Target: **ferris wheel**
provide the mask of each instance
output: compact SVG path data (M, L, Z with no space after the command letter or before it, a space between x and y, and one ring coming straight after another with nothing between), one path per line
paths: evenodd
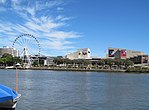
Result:
M28 34L23 34L21 35L16 38L15 39L13 43L12 48L17 48L15 49L19 50L19 56L20 56L24 55L22 54L24 49L27 49L29 54L32 55L36 55L40 56L40 51L41 47L40 49L40 44L36 37L34 35Z

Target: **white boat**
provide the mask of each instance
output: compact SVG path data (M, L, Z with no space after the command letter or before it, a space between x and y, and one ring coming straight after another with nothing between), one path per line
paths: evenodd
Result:
M5 69L14 69L16 67L12 66L6 66Z

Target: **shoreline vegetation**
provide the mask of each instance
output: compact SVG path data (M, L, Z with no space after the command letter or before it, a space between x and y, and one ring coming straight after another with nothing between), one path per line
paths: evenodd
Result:
M38 67L40 68L35 67L33 68L29 68L32 70L46 70L61 71L74 71L78 72L76 71L83 72L115 72L130 73L149 73L149 68L144 68L138 67L140 68L136 67L131 67L127 69L91 69L77 68L44 68Z
M109 69L92 69L78 68L31 68L29 69L36 70L45 70L43 69L47 70L60 71L75 71L78 72L76 71L83 72L125 72L125 70L117 70L111 69L113 70Z
M149 73L149 65L143 66L135 65L131 60L127 59L77 59L71 60L66 58L60 57L56 57L52 62L52 64L50 65L44 65L44 61L40 59L38 60L33 61L31 65L29 66L28 70L45 70L62 71L72 71L89 72L115 72L132 73ZM26 68L25 67L21 58L17 57L13 57L12 55L5 53L0 59L0 69L16 69L16 67L19 62L20 66L18 67L17 68L22 70Z
M78 68L71 68L57 67L32 67L27 69L23 68L19 68L17 69L23 70L44 70L59 71L66 71L81 72L111 72L126 73L149 73L149 68L145 67L147 68L143 67L144 68L138 67L131 67L127 69L92 69ZM17 68L10 68L0 67L0 69L15 69Z

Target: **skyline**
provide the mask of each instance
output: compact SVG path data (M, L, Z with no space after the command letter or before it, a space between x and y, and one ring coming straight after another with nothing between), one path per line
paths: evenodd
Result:
M32 34L37 37L40 43L41 47L41 54L49 55L53 56L57 55L65 55L68 53L75 51L80 48L90 48L92 56L105 57L105 51L108 47L112 47L123 48L131 50L137 50L145 52L147 54L149 54L149 50L146 45L148 44L149 37L149 14L148 16L149 8L148 6L149 2L148 0L98 0L90 1L80 0L82 1L70 0L35 0L29 1L31 0L0 0L0 47L7 46L11 46L16 38L23 33L27 33ZM32 49L29 50L32 51Z

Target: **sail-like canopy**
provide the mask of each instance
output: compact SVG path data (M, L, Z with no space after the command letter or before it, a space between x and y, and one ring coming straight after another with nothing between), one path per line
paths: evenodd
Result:
M10 100L16 99L15 98L19 95L10 88L0 84L0 103L3 102Z

